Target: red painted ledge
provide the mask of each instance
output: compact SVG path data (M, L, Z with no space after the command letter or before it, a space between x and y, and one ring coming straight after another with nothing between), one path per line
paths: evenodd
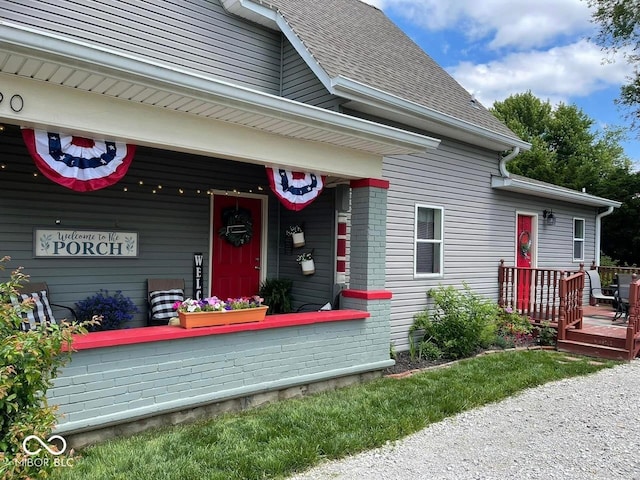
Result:
M384 300L392 298L392 292L385 290L358 290L346 289L341 292L342 296L349 298L353 298L369 300Z
M370 178L365 179L352 180L349 187L353 188L376 187L376 188L389 189L390 182L386 180Z
M269 315L263 321L231 325L185 329L179 326L164 326L144 327L97 332L92 332L85 335L74 335L72 349L81 350L172 340L232 333L236 332L262 330L329 322L366 319L371 315L367 312L356 310L333 310L327 311Z

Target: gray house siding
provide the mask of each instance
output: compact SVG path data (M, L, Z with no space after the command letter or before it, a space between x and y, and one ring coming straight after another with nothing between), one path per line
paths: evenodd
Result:
M507 265L515 265L516 211L538 214L538 267L571 270L579 269L579 262L572 262L573 216L585 219L585 263L589 265L594 256L595 209L533 197L493 190L490 185L490 175L498 175L498 156L494 153L444 139L438 150L423 155L390 157L384 159L383 177L391 182L388 197L386 268L386 288L393 293L391 312L391 339L399 350L408 348L407 332L415 314L428 306L426 291L439 285L461 287L464 281L475 293L497 300L497 272L500 259L504 259ZM414 250L414 210L416 204L444 208L444 271L442 276L430 278L414 278L413 271ZM552 209L557 218L556 226L544 226L542 220L543 209Z
M294 280L293 292L295 310L308 303L310 309L332 300L334 279L335 265L334 247L335 243L335 202L334 189L326 189L319 198L300 212L290 211L279 205L280 213L280 229L283 241L280 242L280 262L278 274L281 278L289 278ZM303 227L305 234L305 247L291 248L286 244L284 233L289 226L298 224ZM304 252L313 252L315 268L315 274L307 276L302 275L301 268L297 261L297 256Z
M0 19L70 37L86 43L183 69L308 104L337 111L345 100L330 94L286 38L280 33L252 23L228 13L217 0L187 0L183 1L147 0L136 2L113 0L106 2L88 1L80 3L69 0L63 0L53 3L35 2L28 0L6 0L0 15ZM84 79L70 78L67 85L74 87ZM92 91L105 92L109 85L96 85Z
M193 295L192 275L193 253L204 253L204 266L209 265L210 217L210 198L206 190L231 191L235 189L268 195L269 217L264 229L268 227L267 276L288 275L294 282L294 299L297 305L305 303L325 303L333 285L334 257L334 197L332 188L325 191L316 202L297 214L284 215L280 225L285 226L292 222L305 222L309 231L309 248L315 248L316 274L308 278L302 275L293 255L283 253L281 245L285 230L279 231L278 215L283 211L269 189L264 167L155 149L139 147L127 175L115 186L92 192L78 193L59 186L40 175L32 176L37 170L27 151L16 127L7 127L0 142L4 167L0 181L0 256L9 255L11 259L10 269L23 266L34 282L47 281L54 302L70 306L102 289L111 291L122 290L141 310L133 326L144 325L146 318L146 278L185 278L187 295ZM107 258L57 259L33 257L33 227L135 231L139 236L139 257L129 259ZM209 287L208 268L204 276L205 293Z
M347 101L329 93L324 86L302 58L296 51L290 42L285 37L283 45L283 63L282 92L281 96L304 103L320 107L337 111L341 103Z
M143 0L134 2L120 0L79 2L68 0L52 2L35 2L31 0L5 0L0 11L0 19L66 36L87 43L202 74L276 95L279 95L281 70L281 34L231 15L223 8L218 0Z

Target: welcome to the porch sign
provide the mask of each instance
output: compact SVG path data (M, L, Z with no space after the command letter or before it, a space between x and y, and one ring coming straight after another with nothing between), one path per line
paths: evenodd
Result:
M134 232L112 231L76 230L66 229L34 229L34 256L40 257L138 257L138 234Z

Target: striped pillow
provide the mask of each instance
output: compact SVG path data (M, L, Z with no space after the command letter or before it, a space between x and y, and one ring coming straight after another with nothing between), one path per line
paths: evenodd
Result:
M184 293L182 289L170 289L172 290L152 291L149 296L151 315L151 320L156 321L165 321L168 323L170 319L177 316L177 314L173 307L174 303L183 301L184 297Z
M34 308L32 310L22 313L23 321L20 328L25 331L35 329L38 325L43 324L56 323L55 319L52 312L46 291L42 289L42 291L30 293L22 293L19 298L11 297L12 304L17 305L30 298L33 299Z

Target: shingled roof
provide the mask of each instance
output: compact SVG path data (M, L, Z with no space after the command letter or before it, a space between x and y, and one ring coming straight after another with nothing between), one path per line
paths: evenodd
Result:
M271 0L267 1L253 0L277 10L317 64L332 79L344 78L431 110L478 128L513 140L513 145L521 145L525 143L480 104L474 104L472 96L399 28L381 10L357 0Z

